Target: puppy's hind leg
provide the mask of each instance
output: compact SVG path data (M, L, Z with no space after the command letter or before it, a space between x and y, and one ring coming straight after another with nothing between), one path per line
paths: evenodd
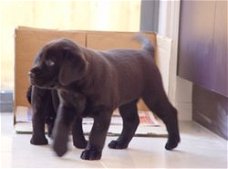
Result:
M137 110L137 100L131 102L126 104L119 107L120 115L122 116L123 120L123 127L122 132L118 139L116 140L111 141L108 146L111 148L116 149L123 149L127 148L129 143L134 135L137 128L139 124L139 118Z
M162 93L164 94L157 96L151 96L147 93L143 98L143 99L145 103L151 111L155 113L165 124L168 132L168 140L165 147L167 150L171 150L176 147L180 141L179 130L178 126L177 111L171 104L166 96L164 92Z

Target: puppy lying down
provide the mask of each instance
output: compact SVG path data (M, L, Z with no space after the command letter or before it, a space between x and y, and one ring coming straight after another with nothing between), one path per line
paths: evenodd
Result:
M35 95L41 91L50 90L57 90L60 101L53 131L53 148L57 155L61 156L65 154L67 150L68 135L71 128L76 131L74 136L80 143L82 130L81 125L81 118L89 116L93 118L94 122L87 145L81 155L81 158L87 160L97 160L101 158L102 152L110 122L113 110L119 108L123 121L123 128L121 134L118 139L110 142L108 146L114 149L122 149L127 148L129 143L134 135L139 123L139 119L136 104L141 97L151 111L155 113L165 123L168 133L168 140L165 146L166 150L171 150L177 146L180 140L179 133L177 115L177 110L172 106L167 97L164 90L160 73L155 63L153 46L147 38L139 35L138 40L142 45L142 49L137 50L131 49L116 49L104 51L99 51L82 47L70 40L66 39L61 39L53 41L45 45L39 53L30 72L30 81L34 88L33 94ZM35 110L33 117L33 135L30 143L37 144L41 140L45 141L45 137L43 131L43 110L34 103Z

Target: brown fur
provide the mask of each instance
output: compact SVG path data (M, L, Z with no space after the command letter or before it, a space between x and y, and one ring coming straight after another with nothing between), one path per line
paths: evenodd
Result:
M109 143L109 148L120 149L127 148L130 141L133 137L139 123L136 104L141 97L147 106L163 120L166 125L169 136L165 148L168 150L175 148L180 140L178 127L177 112L168 99L163 88L161 76L154 60L154 49L148 39L142 37L138 40L142 43L143 48L139 50L129 49L116 49L105 51L100 51L84 48L71 41L66 39L62 39L51 42L44 47L38 55L34 65L30 72L31 84L35 86L38 90L51 89L58 91L60 102L53 132L53 147L58 156L62 156L67 150L68 135L72 125L74 124L73 129L78 128L73 119L80 119L86 116L94 118L94 122L87 145L80 158L88 160L96 160L101 158L102 152L111 118L113 110L119 107L121 115L123 119L123 129L119 138ZM34 116L34 123L36 124L36 116ZM36 135L34 132L33 136L35 139Z

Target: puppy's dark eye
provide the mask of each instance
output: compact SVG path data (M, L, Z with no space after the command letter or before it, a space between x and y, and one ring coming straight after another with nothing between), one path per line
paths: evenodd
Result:
M55 64L56 63L52 60L46 60L45 63L47 66L54 66Z

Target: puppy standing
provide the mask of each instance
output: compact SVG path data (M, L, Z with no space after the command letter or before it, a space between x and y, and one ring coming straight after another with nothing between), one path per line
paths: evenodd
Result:
M50 90L51 91L46 90L44 95L43 99L39 97L39 95L33 96L33 99L32 97L32 91L35 89L30 85L27 90L26 96L27 100L32 106L34 111L34 108L36 107L33 106L35 101L35 104L38 104L38 107L44 107L43 111L45 112L43 118L46 125L47 123L48 131L48 136L51 137L52 137L52 132L54 125L54 123L56 116L58 101L59 103L58 97L54 97L56 96L56 91L55 93ZM34 140L31 140L32 145L33 144L37 143L38 144L47 144L47 140L45 139L39 139L38 141ZM32 100L33 100L33 104L32 105ZM35 112L37 111L36 109Z
M154 53L154 49L148 39L142 37L139 39L143 46L142 50L126 49L117 49L106 51L97 51L81 47L71 41L66 39L62 39L51 42L44 47L39 54L36 60L35 65L30 72L31 83L39 88L52 89L58 90L60 101L57 118L55 124L53 134L54 139L53 146L56 153L61 157L67 150L67 144L69 131L74 119L89 116L95 119L86 149L82 152L81 159L92 160L100 159L106 136L110 122L113 110L119 107L120 113L123 119L123 129L119 138L110 142L109 148L120 149L126 148L134 135L139 123L139 119L136 105L138 100L142 98L146 105L163 120L167 128L168 134L168 140L165 147L168 150L175 148L178 144L180 140L178 127L177 112L175 108L171 105L164 91L160 74L153 57Z
M48 131L48 135L51 139L52 137L52 133L59 103L59 100L57 92L55 89L44 89L33 86L29 86L26 96L28 101L31 105L33 110L33 116L32 120L33 128L33 134L30 143L34 145L43 145L48 144L48 141L45 136L45 123L47 126ZM82 128L82 118L75 118L73 125L72 133L73 137L73 143L75 147L80 148L85 148L87 143L87 142L84 136Z

